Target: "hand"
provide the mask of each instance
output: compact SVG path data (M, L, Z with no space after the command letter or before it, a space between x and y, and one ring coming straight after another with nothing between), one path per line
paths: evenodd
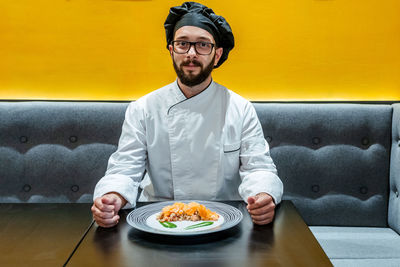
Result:
M93 217L96 222L99 226L108 228L114 226L118 223L120 218L117 212L125 205L127 201L120 195L117 193L113 192L104 195L95 199L94 203L91 208L92 214L93 212Z
M273 221L275 210L275 204L272 197L268 194L263 192L256 195L257 196L252 196L248 197L248 202L247 209L252 218L253 222L256 224L260 225L264 225L269 223Z

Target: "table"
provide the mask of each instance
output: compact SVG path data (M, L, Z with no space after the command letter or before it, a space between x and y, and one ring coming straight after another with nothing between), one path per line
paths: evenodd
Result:
M17 204L6 204L0 204L0 266L62 266L70 256L88 228L91 224L92 218L90 211L91 204L74 204L70 203L60 204L35 204L31 203Z
M190 238L177 238L146 234L135 229L127 224L126 217L130 210L124 210L120 212L121 218L118 226L107 229L99 227L94 223L66 266L192 266L325 266L332 266L330 261L293 205L290 201L284 201L278 206L274 222L270 225L260 226L254 225L246 209L246 204L241 201L225 201L225 203L235 206L243 213L244 217L239 225L226 231L209 235L204 237ZM139 207L147 203L138 203Z

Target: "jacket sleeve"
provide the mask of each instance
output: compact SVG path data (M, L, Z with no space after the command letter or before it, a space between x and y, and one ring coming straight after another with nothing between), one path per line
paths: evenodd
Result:
M246 203L248 197L263 192L265 192L272 196L276 204L280 203L283 192L283 185L278 176L276 167L270 155L269 145L264 138L262 128L254 108L252 104L249 101L245 108L242 129L240 156L240 164L239 173L242 181L239 187L239 193Z
M145 119L144 110L140 106L138 102L131 102L127 109L118 146L117 151L113 153L109 159L107 170L104 177L100 179L95 188L93 199L94 199L110 192L117 192L123 196L128 202L124 208L130 208L135 206L138 193L138 188L144 174L147 156L145 125Z

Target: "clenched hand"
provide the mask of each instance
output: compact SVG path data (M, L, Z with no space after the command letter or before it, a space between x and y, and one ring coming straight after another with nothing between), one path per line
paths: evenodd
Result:
M255 196L252 196L248 197L248 202L247 209L252 219L255 224L262 225L269 224L273 220L275 212L275 204L272 197L269 194L265 193L260 193Z
M117 193L112 192L104 195L95 199L94 203L91 208L92 213L94 219L99 226L108 228L114 226L118 223L120 218L118 212L127 202L122 196Z

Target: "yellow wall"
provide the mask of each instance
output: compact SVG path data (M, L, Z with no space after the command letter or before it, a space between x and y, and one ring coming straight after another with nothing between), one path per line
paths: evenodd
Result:
M227 62L214 72L215 80L251 100L400 100L400 0L264 0L244 1L210 0L201 2L211 7L217 13L227 18L232 27L236 40L236 45ZM5 0L0 2L0 99L132 100L175 80L175 74L166 48L163 24L170 6L179 5L184 1L142 0Z

